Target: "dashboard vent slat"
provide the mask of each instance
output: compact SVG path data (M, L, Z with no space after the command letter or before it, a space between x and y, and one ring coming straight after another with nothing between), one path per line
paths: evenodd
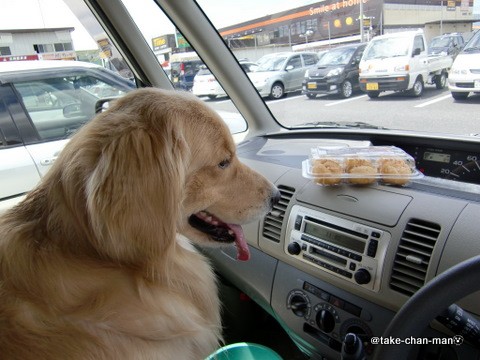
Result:
M433 251L441 229L440 225L426 221L417 219L411 219L407 224L402 235L397 251L394 262L390 282L390 287L394 290L407 295L411 296L424 285L428 268Z
M273 207L272 211L265 216L263 224L263 228L262 233L263 237L274 242L279 243L280 241L282 228L286 211L291 199L295 193L295 189L287 186L279 185L278 188L281 194L281 198L279 202Z

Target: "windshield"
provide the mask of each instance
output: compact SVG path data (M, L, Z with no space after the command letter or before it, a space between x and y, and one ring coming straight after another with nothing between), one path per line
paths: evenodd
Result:
M408 0L325 1L303 0L299 1L249 0L236 1L198 0L198 4L216 29L223 42L240 63L251 64L244 68L250 87L243 90L257 92L276 122L285 129L344 123L358 123L389 129L462 134L480 134L480 123L478 119L480 79L468 70L457 69L451 57L437 62L443 68L435 69L427 61L429 44L435 37L462 29L461 35L468 41L478 26L474 19L480 18L479 6L457 2L454 10L445 0L442 7L439 2L420 0L413 3ZM23 0L4 4L0 16L0 58L2 62L24 60L71 60L93 63L111 70L121 77L133 81L134 73L82 0ZM249 129L242 114L230 99L218 70L209 66L208 59L203 59L183 33L181 24L174 25L154 0L121 0L149 46L152 54L162 67L174 89L192 92L221 114L236 132ZM345 75L338 71L329 71L329 85L318 79L308 81L304 75L313 73L309 70L326 64L347 65L354 50L343 45L366 43L365 53L359 53L357 65L345 88ZM399 73L409 76L407 81L395 87L389 87L376 78L395 76ZM204 65L210 70L202 70L200 75L211 71L214 81L195 82L194 77ZM480 51L480 40L478 36L465 47L464 53ZM454 74L450 67L460 75L468 74L453 91ZM414 41L412 36L397 36L405 31L418 33ZM447 38L439 38L431 46L441 46ZM464 96L458 93L466 91L462 82L472 87ZM424 65L420 76L416 69ZM281 77L273 73L283 69ZM416 78L422 82L413 87ZM379 63L365 63L374 60Z
M437 47L439 48L448 47L450 42L450 38L444 37L440 38L437 38L433 39L430 45L431 48L435 48Z
M479 52L480 50L480 31L478 31L470 40L465 46L464 49L465 52Z
M268 56L262 58L257 61L259 65L255 71L257 72L278 71L282 70L284 64L287 58L283 56L279 57L274 56L274 57L270 56L266 55Z
M392 57L405 56L408 54L410 43L410 38L389 38L385 39L373 40L368 48L365 52L364 57L365 60L381 58Z
M356 49L354 48L348 48L344 49L332 50L324 55L317 64L317 66L334 65L346 65L350 60L352 56Z

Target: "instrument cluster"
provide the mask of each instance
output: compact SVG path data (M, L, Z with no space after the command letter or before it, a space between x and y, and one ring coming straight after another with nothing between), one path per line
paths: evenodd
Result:
M450 150L439 148L424 146L403 146L402 148L413 156L415 160L417 169L427 176L466 183L470 183L480 185L480 152L471 152L460 150Z

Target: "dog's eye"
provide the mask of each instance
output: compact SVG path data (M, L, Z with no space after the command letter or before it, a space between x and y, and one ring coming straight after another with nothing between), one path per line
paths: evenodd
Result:
M218 164L219 168L223 169L227 168L230 164L230 161L227 159L226 159L222 161Z

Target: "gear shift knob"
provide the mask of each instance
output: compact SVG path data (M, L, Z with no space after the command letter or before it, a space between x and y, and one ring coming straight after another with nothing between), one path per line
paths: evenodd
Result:
M352 333L348 333L345 337L342 344L341 357L342 360L365 360L365 354L363 346L362 341L356 334Z

